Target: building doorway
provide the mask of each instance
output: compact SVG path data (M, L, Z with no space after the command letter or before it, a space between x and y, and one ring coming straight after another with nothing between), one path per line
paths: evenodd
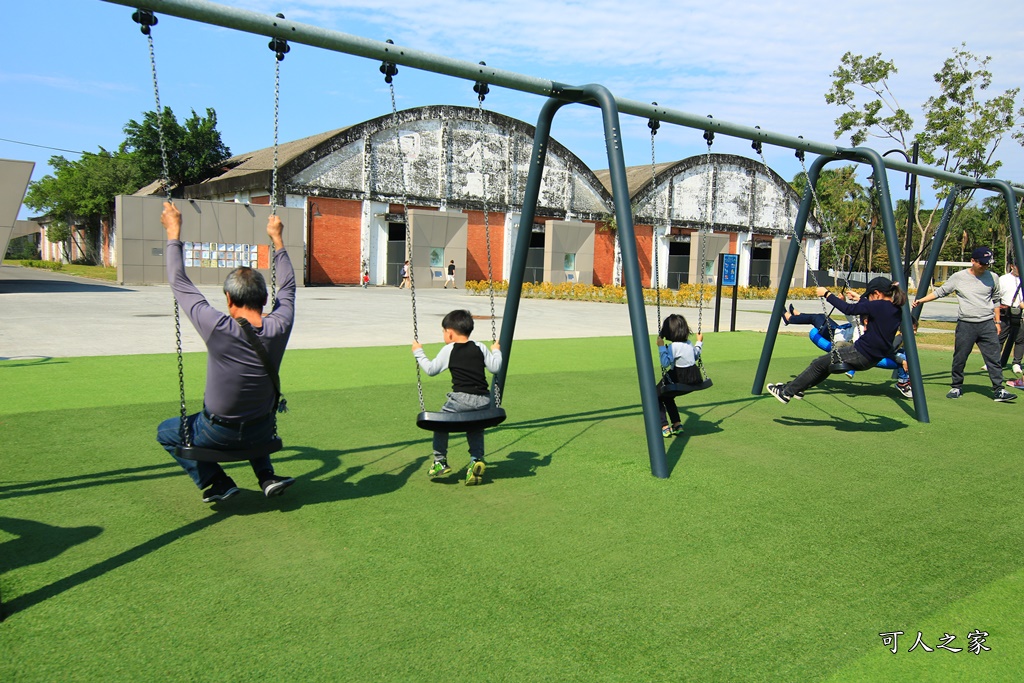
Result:
M541 231L532 231L530 239L530 246L528 251L524 277L524 282L535 283L543 282L544 272L545 240L545 232Z
M388 222L388 231L386 277L386 284L396 286L401 282L400 274L401 268L406 259L406 223Z
M680 286L689 282L690 245L690 241L671 241L669 244L669 251L667 273L667 287L671 289L678 289Z
M749 282L750 287L762 287L766 288L771 286L771 278L770 280L772 249L770 241L755 241L752 245L751 252Z

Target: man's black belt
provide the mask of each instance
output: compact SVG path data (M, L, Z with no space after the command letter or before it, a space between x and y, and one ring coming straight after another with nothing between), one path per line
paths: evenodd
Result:
M215 415L204 409L203 414L208 420L214 424L225 427L235 429L241 429L248 425L253 425L264 421L271 416L271 413L255 418L246 420L229 420Z

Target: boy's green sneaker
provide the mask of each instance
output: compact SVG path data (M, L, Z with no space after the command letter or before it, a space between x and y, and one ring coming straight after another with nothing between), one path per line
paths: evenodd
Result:
M474 485L478 485L482 483L482 476L485 470L486 465L481 459L476 461L473 461L467 471L465 484L468 486Z
M429 478L434 478L449 473L451 470L446 460L435 460L428 473Z

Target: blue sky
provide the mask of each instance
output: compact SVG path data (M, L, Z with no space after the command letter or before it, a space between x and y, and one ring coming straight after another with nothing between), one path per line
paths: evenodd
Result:
M398 44L542 78L569 83L602 83L619 96L793 135L830 143L839 109L824 102L833 71L846 51L867 55L881 52L900 68L891 85L901 103L923 127L919 106L937 91L932 77L962 41L975 54L992 56L993 92L1020 85L1024 71L1024 3L864 0L849 3L733 0L626 3L603 0L390 0L386 3L359 0L231 1L224 3L378 40L392 39ZM63 152L8 141L72 150L114 149L123 139L122 125L154 107L146 41L130 18L133 9L96 0L36 0L5 3L5 55L0 65L0 158L35 160L34 180L49 172L47 158ZM235 154L268 146L273 142L273 58L265 38L161 15L154 32L162 102L182 118L192 109L215 108L225 142ZM295 44L282 65L280 140L285 141L360 122L390 112L390 95L375 62ZM402 67L395 81L399 108L433 104L477 105L471 83ZM607 168L600 118L590 107L567 107L557 116L552 134L594 169ZM682 158L705 151L701 132L665 125L657 137L659 162ZM484 106L534 124L542 98L493 87ZM623 118L625 163L632 165L650 163L650 141L645 119ZM1024 148L1007 138L996 155L1004 162L1000 177L1024 182ZM765 147L767 162L787 180L801 169L791 150ZM748 142L718 136L713 150L753 156ZM889 183L896 198L904 198L903 174L891 173ZM868 141L881 152L893 147L885 141Z

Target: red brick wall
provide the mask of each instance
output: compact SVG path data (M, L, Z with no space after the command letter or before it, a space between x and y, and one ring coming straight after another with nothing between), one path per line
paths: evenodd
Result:
M360 275L360 247L362 202L358 201L319 197L315 200L321 214L311 218L309 241L309 272L311 284L358 284Z
M467 260L465 277L467 281L472 280L483 281L487 279L488 272L487 249L487 237L483 211L466 211L468 223L467 230ZM505 279L502 271L503 255L502 237L504 233L505 214L500 212L488 211L488 221L490 228L491 258L491 268L494 279L498 281Z
M596 225L594 252L594 272L593 285L600 286L613 284L614 278L615 244L615 234L610 231L603 231L604 223L599 221Z
M652 264L653 254L652 250L653 236L653 227L648 225L634 225L641 283L644 288L650 288L652 281Z

